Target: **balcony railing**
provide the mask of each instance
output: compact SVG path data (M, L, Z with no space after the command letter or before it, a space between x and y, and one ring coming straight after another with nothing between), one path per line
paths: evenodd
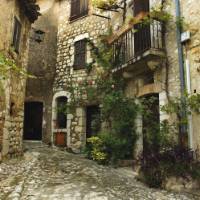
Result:
M135 59L139 56L142 56L146 51L151 50L162 50L164 49L163 34L163 23L160 21L154 19L148 24L139 23L134 25L134 27L123 34L116 40L114 41L112 45L113 51L113 60L115 68L116 68L128 63L133 63Z

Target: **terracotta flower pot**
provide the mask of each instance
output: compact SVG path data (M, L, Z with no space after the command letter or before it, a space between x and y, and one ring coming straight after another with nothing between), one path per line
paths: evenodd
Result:
M58 146L62 146L62 147L66 146L65 136L66 134L62 132L59 132L55 133L55 145Z

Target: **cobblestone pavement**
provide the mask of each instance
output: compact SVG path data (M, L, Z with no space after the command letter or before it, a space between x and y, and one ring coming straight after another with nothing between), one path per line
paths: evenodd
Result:
M181 200L200 199L200 197L196 197L182 194L176 194L164 191L151 189L145 186L134 178L132 172L120 169L115 169L108 167L100 166L93 162L83 158L80 156L42 146L41 147L33 148L26 152L23 159L14 159L0 164L0 199L3 200Z

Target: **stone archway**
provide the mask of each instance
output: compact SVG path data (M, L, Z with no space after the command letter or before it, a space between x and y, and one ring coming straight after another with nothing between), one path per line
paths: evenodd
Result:
M58 114L57 110L58 100L64 97L68 100L66 101L69 102L71 101L70 95L71 96L69 92L64 91L60 91L56 93L55 93L53 97L52 106L52 128L51 141L54 146L55 142L55 135L56 133L60 133L64 134L64 136L66 143L67 147L69 147L71 143L70 133L71 125L72 114L67 114L66 121L67 119L66 126L67 127L57 127L56 125Z

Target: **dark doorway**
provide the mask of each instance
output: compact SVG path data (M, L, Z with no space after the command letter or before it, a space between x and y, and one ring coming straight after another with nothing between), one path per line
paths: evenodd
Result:
M39 102L26 102L25 104L25 108L24 125L24 132L23 139L26 140L42 140L42 129L43 111L43 103Z
M148 155L149 152L153 150L157 151L156 150L157 146L156 141L156 137L160 127L159 126L160 117L159 100L159 95L157 94L152 94L144 97L144 102L146 109L146 113L143 117L143 151L144 155ZM149 144L148 139L148 138L152 138L155 142L155 144Z
M148 50L151 46L151 37L150 24L140 23L134 25L134 29L137 31L134 34L134 50L135 55L141 54L142 53L146 50ZM133 14L135 18L139 13L144 12L149 12L149 0L134 0L133 5Z
M136 57L137 55L142 53L147 50L151 47L151 36L150 25L146 25L145 23L145 25L141 23L134 25L135 30L137 30L134 34L134 49Z
M66 107L68 99L67 101L67 97L63 96L58 98L57 99L57 128L62 129L63 129L67 127L67 115L66 110L67 112L66 108L68 107Z
M86 137L88 138L94 136L100 131L101 125L100 114L100 110L99 106L88 106L86 110Z

